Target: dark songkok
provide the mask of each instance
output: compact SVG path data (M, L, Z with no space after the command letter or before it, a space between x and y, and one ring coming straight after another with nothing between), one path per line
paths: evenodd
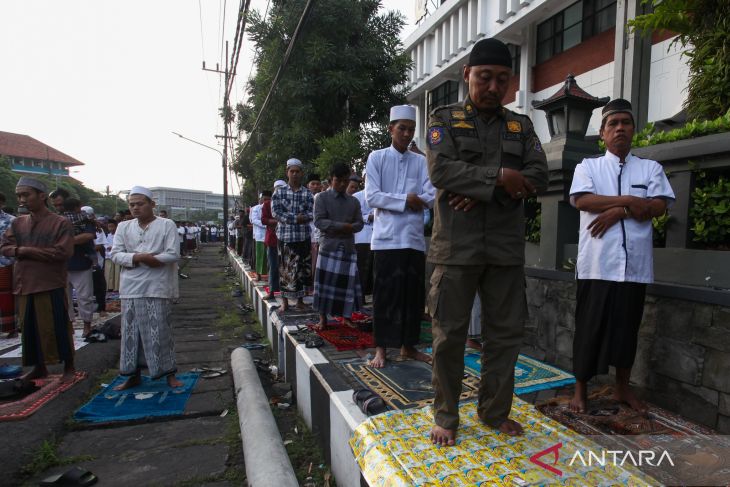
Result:
M307 183L314 181L321 181L319 174L312 173L308 175L307 179Z
M611 101L603 107L602 112L602 121L605 121L608 116L617 113L627 113L632 116L632 121L635 120L633 115L631 103L624 99L618 98Z
M474 45L468 59L468 66L485 65L497 65L512 68L512 58L508 48L503 42L495 38L488 38L481 40Z
M363 181L361 177L360 176L356 174L352 174L349 178L349 181L353 181L359 184Z

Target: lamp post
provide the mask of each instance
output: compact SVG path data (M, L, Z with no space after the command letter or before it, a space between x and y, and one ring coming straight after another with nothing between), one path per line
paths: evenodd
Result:
M222 159L223 175L223 226L226 231L225 233L226 237L223 244L227 245L228 232L227 231L228 205L227 178L227 163L225 154L217 149L184 136L176 132L172 131L173 134L181 138L214 151L220 154Z

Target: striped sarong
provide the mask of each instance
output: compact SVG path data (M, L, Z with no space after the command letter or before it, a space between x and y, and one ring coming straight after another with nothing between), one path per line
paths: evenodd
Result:
M353 311L358 311L361 305L362 293L357 264L357 253L345 251L344 245L340 245L335 252L319 251L314 282L314 295L313 308L321 314L328 314L336 316L351 317Z
M169 320L171 309L171 300L164 298L133 298L121 300L121 342L120 375L135 375L141 368L148 367L150 378L155 379L177 372L172 329Z
M18 296L18 322L19 328L22 332L22 361L24 366L34 366L42 364L51 364L73 360L74 354L73 329L68 315L66 293L66 288L59 288L54 290Z

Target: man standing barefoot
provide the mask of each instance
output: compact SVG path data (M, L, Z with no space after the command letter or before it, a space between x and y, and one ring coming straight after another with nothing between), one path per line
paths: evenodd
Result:
M141 382L141 368L146 365L153 380L166 376L169 387L178 387L184 384L175 378L176 366L173 336L169 320L172 300L178 297L177 274L177 262L180 258L176 225L172 220L155 217L153 210L155 206L150 189L135 185L130 192L128 202L130 210L134 219L120 223L115 235L111 256L112 260L121 266L120 290L122 323L120 374L130 377L114 390L122 390L134 387Z
M62 216L51 213L47 207L47 190L44 183L34 178L23 176L19 180L15 189L19 206L27 209L30 214L21 216L15 219L2 237L1 252L3 256L16 258L14 277L14 294L18 295L18 324L22 332L22 358L24 366L33 366L33 370L22 378L25 381L48 376L47 364L64 361L64 380L70 380L75 373L74 358L73 329L68 314L66 295L67 270L66 263L74 252L74 235L71 223Z

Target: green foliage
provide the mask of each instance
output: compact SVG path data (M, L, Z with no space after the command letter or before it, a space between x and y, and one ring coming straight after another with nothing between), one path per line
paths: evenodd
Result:
M270 187L273 181L284 176L284 161L294 156L305 162L307 170L316 169L322 171L338 156L358 167L375 141L382 141L390 106L404 102L407 71L411 61L403 52L399 36L404 21L400 13L382 12L381 0L318 0L310 13L265 113L244 150L238 149L234 166L246 181L247 188L252 191ZM248 36L256 48L256 74L246 88L248 98L246 103L236 107L238 129L244 132L250 132L267 95L307 0L272 0L269 16L265 18L257 11L249 16ZM356 138L359 142L359 151L354 145Z
M730 109L725 114L711 120L693 120L688 122L682 127L669 131L660 131L656 129L653 123L647 123L642 130L635 132L632 141L632 148L643 147L693 138L718 133L730 132ZM603 152L607 149L603 141L599 141L599 146Z
M709 175L705 171L700 171L697 176L696 185L692 195L692 205L689 211L691 230L694 236L693 241L711 248L730 250L730 181L726 175L715 176Z
M525 202L525 213L526 217L525 232L525 241L538 244L540 243L541 223L541 206L536 197L530 197Z
M653 234L653 247L664 247L666 239L666 225L670 218L669 212L665 212L665 214L661 216L652 218Z
M330 137L321 138L318 142L321 151L318 156L314 159L313 163L315 170L322 178L326 178L329 174L330 169L337 163L343 163L348 164L356 173L361 173L364 168L365 156L362 146L359 133L346 129Z
M690 118L710 119L721 115L730 109L730 3L726 0L644 0L644 4L650 4L653 8L653 12L639 16L628 23L631 28L646 34L656 31L669 31L679 34L676 40L684 50L682 55L688 58L689 76L685 106Z
M120 199L115 195L105 195L92 190L74 181L67 178L59 178L57 183L57 178L41 175L35 175L33 176L45 182L50 191L58 186L65 189L74 197L78 198L84 205L88 205L93 207L97 216L105 215L110 216L114 214L118 209L125 209L127 206L125 201ZM4 157L0 157L0 191L5 195L7 200L6 205L12 207L17 207L15 195L15 187L21 175L11 170L8 160Z

